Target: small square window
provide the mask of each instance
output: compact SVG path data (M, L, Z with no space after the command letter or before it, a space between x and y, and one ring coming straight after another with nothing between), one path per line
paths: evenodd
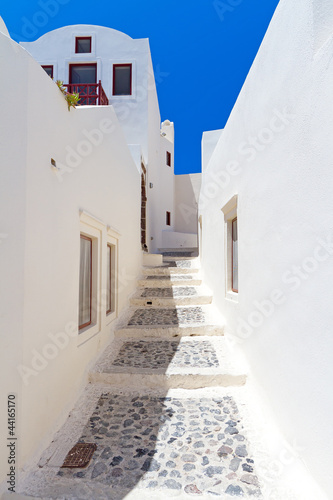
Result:
M53 65L42 65L42 67L47 74L53 79Z
M167 210L166 215L166 225L170 226L171 224L171 212L168 212Z
M76 37L76 41L75 50L76 53L91 53L91 37Z
M115 96L128 95L132 95L132 64L114 64L113 67L113 95Z
M171 168L171 153L167 151L166 154L166 162L167 166L170 166Z

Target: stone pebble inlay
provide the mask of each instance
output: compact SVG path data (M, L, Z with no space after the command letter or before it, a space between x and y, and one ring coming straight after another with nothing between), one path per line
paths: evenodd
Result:
M171 365L177 367L198 367L203 368L218 367L219 363L217 357L214 347L211 342L207 341L176 342L176 341L158 341L153 342L143 341L125 342L121 348L117 356L111 366L129 368L130 367L153 369L167 368Z
M194 280L193 275L181 275L173 274L172 276L168 275L154 275L148 276L144 279L151 280L164 280L171 281L171 277L172 279L172 281L192 280L193 278Z
M197 296L198 294L194 287L188 287L176 286L178 287L166 288L146 288L141 295L141 297L150 297L165 298L184 297Z
M80 442L96 442L97 448L88 467L81 470L59 469L58 476L84 482L93 480L109 486L113 489L120 488L130 491L136 486L153 491L158 489L167 491L177 490L190 496L201 495L224 498L226 493L240 497L245 495L260 496L260 490L253 460L249 455L247 441L242 432L242 426L237 407L232 397L228 396L212 399L181 399L166 397L117 395L106 393L101 396L94 412L83 430Z
M192 267L191 262L192 261L182 260L184 261L178 260L180 261L171 261L169 262L164 264L163 267L168 267L188 269Z
M154 325L173 325L203 323L205 322L205 317L201 307L187 307L189 308L165 309L161 308L155 309L137 309L129 321L128 326Z

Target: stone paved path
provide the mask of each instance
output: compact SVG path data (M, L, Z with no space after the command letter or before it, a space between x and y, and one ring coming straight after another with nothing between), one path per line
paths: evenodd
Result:
M139 307L132 305L113 342L107 349L91 373L92 384L81 402L41 458L38 468L31 473L22 486L23 492L37 498L95 500L131 498L159 500L163 498L261 498L261 487L256 470L256 465L242 421L242 415L233 394L233 387L240 386L246 382L246 374L238 373L228 358L221 327L212 325L209 301L193 306L180 306L173 302L186 297L198 297L202 295L195 259L185 259L150 270L145 268L145 276L139 282L138 296L147 299L161 298L167 301L163 306L149 305ZM71 469L61 468L64 457L76 442L97 443L97 448L89 465L84 469ZM148 285L153 282L164 282L162 287ZM182 274L184 268L192 273ZM216 387L206 392L205 387Z

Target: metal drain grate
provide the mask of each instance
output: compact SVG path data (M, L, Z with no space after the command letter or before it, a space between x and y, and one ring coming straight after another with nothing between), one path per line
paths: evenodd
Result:
M77 443L68 453L63 463L62 468L83 468L87 467L94 453L97 448L97 444L85 443Z

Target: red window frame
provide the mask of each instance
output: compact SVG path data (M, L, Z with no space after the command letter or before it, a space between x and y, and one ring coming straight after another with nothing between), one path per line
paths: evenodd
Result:
M88 326L92 323L92 239L82 234L80 234L80 238L90 241L90 315L89 313L90 318L89 322L84 323L86 324L79 325L79 330L80 330Z
M72 84L72 74L71 69L72 67L85 66L91 66L95 67L95 80L94 84L98 83L97 82L97 63L82 63L80 64L69 64L69 84ZM81 85L87 84L89 83L87 82L82 82ZM76 85L80 85L81 84L74 84ZM93 83L91 82L90 82L91 84Z
M170 226L171 224L171 212L167 211L166 214L166 225Z
M110 268L109 283L109 287L110 301L107 305L108 308L106 312L106 315L110 314L112 311L112 246L111 244L107 244L107 247L110 248L110 263L109 261Z
M231 222L232 227L232 231L231 244L232 245L231 252L231 285L232 291L238 293L238 287L237 290L234 286L234 253L233 249L234 235L234 222L237 221L237 237L238 235L238 221L236 216ZM237 269L238 267L238 261L237 263Z
M91 53L92 45L92 39L89 35L89 37L76 37L75 40L75 53ZM79 52L78 49L78 42L82 40L89 40L90 42L90 50L87 52Z
M51 67L51 75L49 75L53 80L53 75L54 69L53 65L43 65L41 66L46 72L46 69L50 69Z
M113 64L113 76L112 95L116 96L119 95L132 95L132 64L130 63L126 63L128 64ZM130 67L130 94L115 94L115 78L116 68L118 68L119 67Z
M166 153L166 162L167 166L171 167L171 154L168 150Z

